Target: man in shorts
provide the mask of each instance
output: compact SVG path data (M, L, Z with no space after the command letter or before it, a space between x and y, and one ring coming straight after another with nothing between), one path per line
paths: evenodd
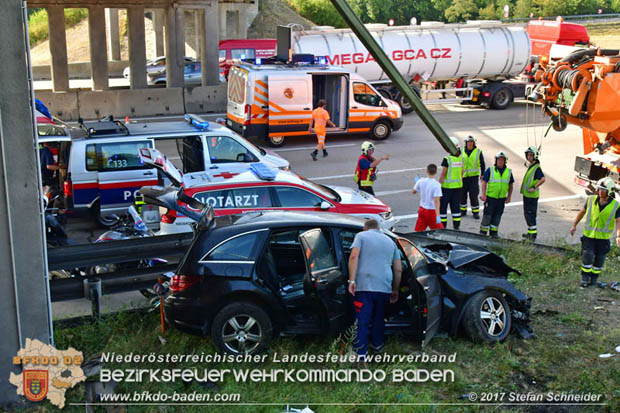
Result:
M317 157L318 151L322 149L323 153L323 157L327 157L328 153L325 148L326 126L335 127L335 124L330 119L329 114L325 108L327 102L323 99L318 100L318 107L313 110L308 132L312 133L313 125L314 127L314 131L317 136L317 145L315 149L311 154L312 160L317 161Z
M419 192L421 196L420 205L418 212L418 216L415 227L415 231L423 231L430 227L430 229L443 229L440 217L440 201L442 194L441 184L435 178L437 171L437 166L434 164L429 164L426 170L427 178L416 179L412 192L415 194Z

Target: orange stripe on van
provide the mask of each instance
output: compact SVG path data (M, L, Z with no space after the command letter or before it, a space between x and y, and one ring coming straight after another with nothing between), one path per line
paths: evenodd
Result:
M256 83L261 86L265 88L266 89L268 89L268 87L266 83L260 80L256 80Z
M269 135L270 137L275 136L298 136L311 135L306 131L297 131L295 132L285 132L269 133Z
M264 106L268 106L268 102L267 101L262 99L257 96L255 96L255 101L256 101Z
M351 133L367 132L371 129L369 128L352 128L347 131Z
M267 111L261 107L255 104L252 104L251 107L251 113L254 114L267 114Z
M267 93L257 87L254 88L255 93L266 99L268 99L268 97Z
M269 114L271 115L278 116L278 115L282 116L299 115L304 115L309 116L312 114L308 111L284 111L280 112L272 111L270 109ZM309 120L309 117L305 119Z
M269 102L269 106L273 107L279 111L283 112L287 112L287 110L274 103L270 101ZM270 111L271 113L271 110Z
M227 113L227 117L229 118L233 121L240 124L244 124L245 120L246 119L242 118L236 116L229 113Z

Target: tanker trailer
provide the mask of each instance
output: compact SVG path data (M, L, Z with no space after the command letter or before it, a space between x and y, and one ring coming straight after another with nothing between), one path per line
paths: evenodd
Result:
M524 97L526 82L506 80L514 78L522 72L530 62L530 40L524 26L505 26L498 22L480 22L450 25L434 22L432 25L410 26L389 26L382 24L367 24L367 28L411 85L426 103L460 102L485 105L497 109L504 109L509 106L515 97ZM291 32L291 43L294 53L324 56L328 65L340 66L356 72L371 83L386 97L397 101L405 113L411 112L412 108L391 83L389 79L353 32L349 29L335 29L329 26L316 27L312 30L296 30L296 25ZM444 88L451 85L455 88ZM438 84L442 90L436 89Z

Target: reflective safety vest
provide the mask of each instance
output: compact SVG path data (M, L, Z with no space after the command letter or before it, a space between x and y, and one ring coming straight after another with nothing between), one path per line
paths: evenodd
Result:
M599 195L593 195L588 198L585 223L584 236L594 239L610 239L613 232L615 221L615 216L620 204L617 200L613 199L600 211L600 205L596 203Z
M526 172L521 187L521 192L524 197L531 198L539 198L539 191L538 187L534 192L528 192L528 188L535 188L535 185L541 180L537 179L534 179L537 170L541 169L540 163L536 161L536 163L530 166Z
M441 185L443 187L441 188L454 189L462 188L463 185L461 172L462 172L464 164L462 155L457 157L450 155L445 157L447 161L448 165L448 169L444 180Z
M354 176L354 181L360 185L365 187L372 186L374 181L370 179L373 177L373 173L376 168L372 167L367 169L360 169L360 163L362 159L367 159L371 164L374 160L372 157L362 154L358 159L356 168Z
M468 156L467 152L463 152L464 166L464 173L463 177L467 177L478 176L480 175L480 158L481 152L476 146Z
M489 197L498 199L507 198L511 176L511 172L510 168L506 167L501 175L499 171L495 165L490 168L490 178L487 187L486 195Z

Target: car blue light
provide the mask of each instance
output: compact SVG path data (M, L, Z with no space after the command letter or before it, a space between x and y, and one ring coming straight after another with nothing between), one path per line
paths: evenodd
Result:
M204 130L209 128L209 124L211 124L207 121L203 121L199 120L192 116L188 114L186 114L185 116L184 114L184 119L191 125L192 125L201 130Z
M274 180L276 177L276 172L272 169L266 165L262 163L253 163L250 165L250 169L258 178L265 180Z

